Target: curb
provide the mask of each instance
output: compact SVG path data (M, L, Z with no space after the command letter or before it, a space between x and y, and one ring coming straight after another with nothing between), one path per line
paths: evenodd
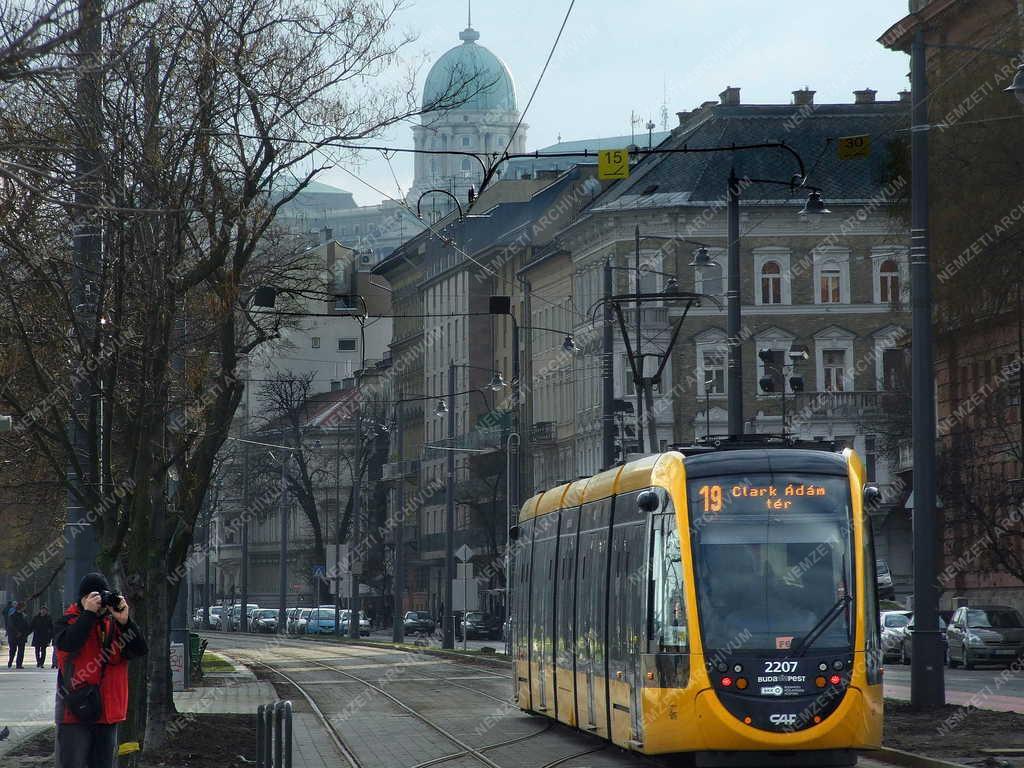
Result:
M907 768L964 768L964 764L951 762L944 760L886 747L881 747L874 750L865 750L860 752L866 757L894 765L903 766Z
M477 654L472 655L429 646L418 646L410 644L398 644L387 641L357 640L347 640L343 642L333 642L339 646L351 645L365 647L391 649L410 653L434 656L473 665L485 666L507 671L512 669L512 662L501 657ZM332 643L331 639L318 641L308 637L308 641L313 642Z
M55 724L38 725L18 727L16 736L13 727L9 738L0 744L0 758L16 751L26 743L40 734L51 728L55 728Z

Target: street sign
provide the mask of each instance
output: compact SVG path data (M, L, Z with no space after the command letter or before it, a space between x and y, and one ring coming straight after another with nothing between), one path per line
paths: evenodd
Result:
M629 160L629 152L625 149L617 149L613 150L600 150L598 154L598 179L604 180L627 179L630 173Z
M324 576L326 572L326 565L314 565L312 571L313 576Z
M467 545L463 544L454 554L457 559L463 562L469 561L473 557L474 551Z
M853 136L841 137L837 141L837 154L839 159L844 160L870 156L871 146L871 140L870 135L857 135Z

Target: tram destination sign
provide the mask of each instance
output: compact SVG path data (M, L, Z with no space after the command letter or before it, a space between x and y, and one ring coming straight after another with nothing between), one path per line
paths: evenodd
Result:
M700 510L709 514L717 514L725 509L782 511L799 508L802 502L813 499L820 499L828 495L828 490L824 485L812 483L749 484L737 482L709 483L698 485L696 502Z

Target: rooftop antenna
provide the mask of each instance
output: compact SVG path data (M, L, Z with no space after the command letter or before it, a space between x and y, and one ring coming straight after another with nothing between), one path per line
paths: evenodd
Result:
M471 20L471 0L467 0L468 9L467 22L467 27L472 27Z
M662 131L668 131L669 111L667 105L667 80L663 75L663 101L661 107L661 115Z

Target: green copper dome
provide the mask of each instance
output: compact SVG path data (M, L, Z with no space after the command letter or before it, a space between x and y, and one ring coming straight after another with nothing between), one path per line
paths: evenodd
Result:
M468 27L458 35L464 43L451 49L441 56L428 73L424 87L423 102L424 108L439 104L443 107L450 104L455 111L515 111L516 105L514 82L508 67L488 49L476 43L480 36L472 27Z

